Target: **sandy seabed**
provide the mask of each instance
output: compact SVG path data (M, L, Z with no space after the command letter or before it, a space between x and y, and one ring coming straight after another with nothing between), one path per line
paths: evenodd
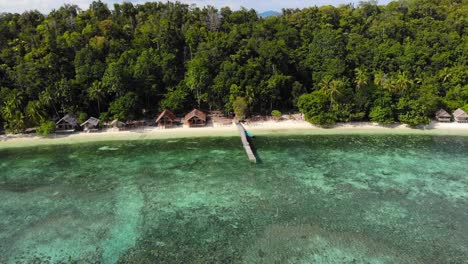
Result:
M14 135L9 134L0 136L0 148L26 147L40 145L49 145L70 144L86 142L139 140L152 139L184 138L191 137L211 137L236 136L238 131L235 125L218 127L212 125L207 127L197 128L179 127L167 129L163 129L155 127L147 127L140 129L122 131L118 131L110 129L94 133L77 132L68 134L56 134L45 137L38 136L34 134L28 135L24 134ZM464 135L468 136L468 123L440 123L434 122L426 126L422 126L417 128L411 128L406 125L398 124L384 126L368 122L362 122L340 123L330 128L321 128L304 121L290 120L275 122L277 121L252 122L243 125L246 129L258 135L275 134L279 135L294 134L315 134L319 135L328 134L424 134L447 135Z

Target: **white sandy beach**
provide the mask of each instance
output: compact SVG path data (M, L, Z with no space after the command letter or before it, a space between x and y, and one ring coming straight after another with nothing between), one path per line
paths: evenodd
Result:
M46 137L38 136L34 134L4 135L0 135L0 148L6 148L56 144L70 144L86 142L126 140L163 139L174 138L195 137L218 136L216 137L229 136L238 136L238 130L233 124L232 126L216 127L210 126L198 128L179 127L168 129L163 129L152 127L123 131L104 130L97 133L91 133L77 132L69 134L56 134ZM389 126L382 126L377 124L366 122L358 122L338 124L331 128L324 129L313 125L305 121L288 120L278 122L274 121L255 122L243 125L245 128L255 134L260 135L273 134L277 135L298 134L409 134L425 134L448 135L457 135L468 136L468 123L463 124L457 123L438 123L434 122L427 126L415 129L405 125L397 124Z

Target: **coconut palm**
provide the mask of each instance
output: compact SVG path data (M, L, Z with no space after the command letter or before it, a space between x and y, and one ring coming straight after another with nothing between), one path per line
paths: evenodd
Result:
M389 89L390 85L390 83L387 76L384 72L380 71L374 75L374 84L385 89Z
M28 121L30 125L38 125L44 120L46 115L44 111L40 101L36 100L32 101L29 101L25 109L25 114Z
M321 88L329 98L332 106L336 101L337 97L341 94L341 90L345 85L344 81L340 80L331 80L331 76L328 76L323 79L319 85Z
M14 132L21 132L25 127L24 116L21 110L24 97L22 92L18 90L14 90L9 93L4 102L4 105L1 113L3 117L6 122L6 128Z
M363 68L356 68L355 71L355 81L356 87L359 91L360 90L366 86L368 85L368 79L369 79L367 71Z
M439 79L443 82L441 83L445 83L452 75L452 73L451 73L449 68L447 67L443 68L440 72L439 70Z
M104 97L106 93L104 87L100 81L94 81L92 85L88 90L88 94L90 99L94 100L97 102L98 110L99 116L101 112L100 109L100 103L101 101Z
M394 80L392 87L394 92L397 93L408 90L413 84L413 81L409 79L406 72L402 72L400 71Z
M59 114L55 105L54 98L52 95L53 93L50 87L48 87L43 91L41 92L39 96L39 100L42 106L47 107L45 108L52 106L57 117L59 116Z

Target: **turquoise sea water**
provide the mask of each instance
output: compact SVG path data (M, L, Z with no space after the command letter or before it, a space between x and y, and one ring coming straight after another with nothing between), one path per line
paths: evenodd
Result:
M0 263L468 263L468 137L417 135L315 135L311 136L260 136L253 140L262 163L254 165L249 163L238 138L207 138L120 142L106 142L0 150Z

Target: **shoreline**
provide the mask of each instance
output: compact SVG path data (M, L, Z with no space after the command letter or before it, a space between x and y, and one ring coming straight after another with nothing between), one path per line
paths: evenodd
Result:
M238 129L233 125L224 127L215 127L211 126L199 128L191 128L181 127L166 129L162 129L154 127L147 127L140 129L121 131L105 131L94 133L77 132L69 134L56 134L45 137L38 136L34 134L4 135L0 135L0 149L24 147L31 147L43 145L63 145L94 142L146 140L179 138L198 137L225 137L238 136ZM384 126L367 122L340 123L330 128L321 128L313 125L305 121L299 121L288 120L279 122L273 121L257 122L244 124L244 127L256 135L318 135L361 134L416 134L458 136L468 136L468 124L452 123L440 123L434 122L429 125L418 128L411 128L405 125L399 124Z

